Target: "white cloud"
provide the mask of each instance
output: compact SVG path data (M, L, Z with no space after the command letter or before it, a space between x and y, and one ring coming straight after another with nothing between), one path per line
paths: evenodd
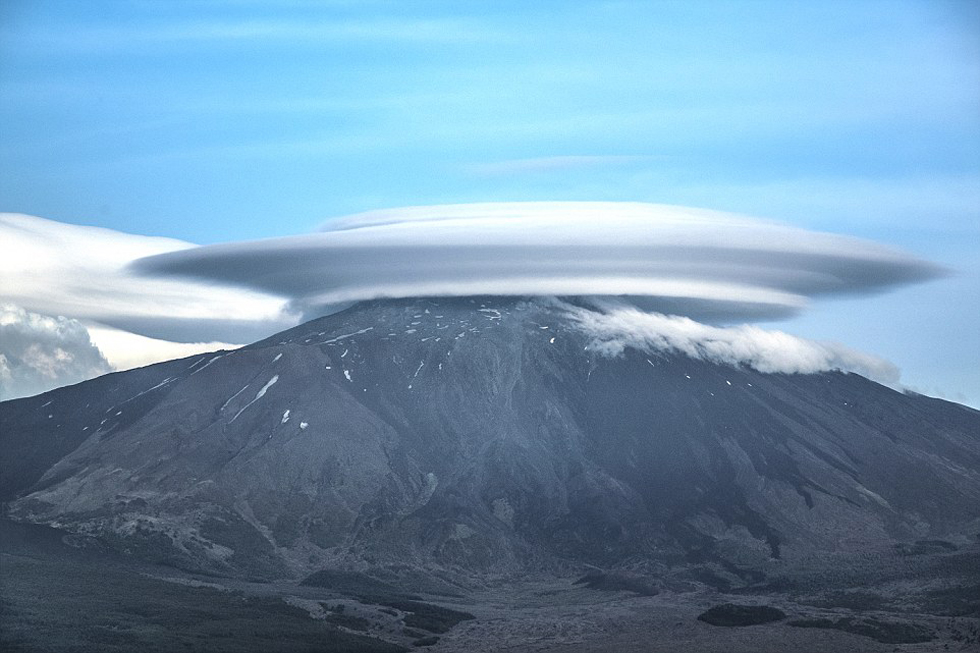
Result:
M20 214L0 214L0 302L11 305L3 311L0 354L0 399L10 399L81 381L114 370L123 370L206 351L234 348L294 325L298 316L285 314L285 301L262 293L185 280L147 278L129 272L126 266L139 257L194 247L190 242L134 235L101 228L71 225Z
M610 302L600 302L597 310L565 305L566 309L576 324L593 338L591 350L612 357L618 356L628 347L650 352L658 351L682 353L696 359L736 366L745 366L767 373L797 373L806 374L832 370L851 371L888 385L897 386L900 374L898 368L888 361L850 349L837 343L807 340L776 330L767 330L749 325L722 328L705 325L683 317L644 312L632 307Z
M241 343L235 344L217 341L196 343L182 343L150 338L121 330L98 326L90 326L88 330L93 343L101 350L113 370L120 371L145 366L157 362L191 356L199 353L215 351L221 349L236 349Z
M803 308L812 296L872 292L937 276L941 270L909 255L864 240L806 230L722 212L653 204L598 202L532 202L411 207L371 212L331 221L321 233L187 249L141 259L133 267L146 273L202 279L239 285L291 299L295 307L312 315L329 304L385 297L488 295L626 295L638 298L649 309L720 321L785 317Z
M126 269L133 260L150 255L192 248L193 244L177 240L127 234L107 229L66 224L27 215L1 213L0 218L0 299L45 315L62 315L151 337L183 342L202 342L222 340L243 344L295 323L294 319L283 314L284 301L258 292L220 287L212 284L183 280L148 278L133 274Z
M814 296L872 292L937 276L941 270L909 255L862 240L800 229L737 215L682 207L635 203L543 202L413 207L365 213L331 221L322 232L268 240L197 247L181 241L132 235L98 228L69 225L24 215L0 213L0 299L41 315L66 315L55 319L77 348L2 351L0 378L8 388L25 369L54 386L114 368L123 369L208 350L236 347L295 324L301 312L307 317L323 314L339 304L385 297L492 295L584 296L628 299L633 307L579 315L579 321L596 335L598 348L611 353L626 345L667 348L718 361L749 365L763 371L815 371L840 367L890 382L898 375L887 363L835 345L812 342L748 326L720 329L688 320L643 312L635 307L721 323L782 317L803 309ZM98 352L92 341L106 354L90 361L78 352Z
M40 315L11 304L0 304L0 399L4 400L41 393L55 387L79 382L110 371L110 366L98 348L93 344L85 327L76 320Z

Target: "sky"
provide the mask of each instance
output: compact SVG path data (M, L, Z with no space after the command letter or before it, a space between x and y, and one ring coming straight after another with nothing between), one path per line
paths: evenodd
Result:
M836 341L895 363L910 388L980 406L980 102L980 3L936 0L871 2L402 2L56 2L9 0L0 5L0 211L58 222L85 242L99 234L116 243L122 234L168 239L172 250L315 233L341 216L408 206L514 202L637 202L707 209L772 221L803 231L866 239L944 268L948 274L887 290L808 298L806 309L762 324L806 338ZM104 351L106 329L117 329L110 365L124 367L120 334L131 334L128 348L183 353L188 343L153 321L173 312L178 291L140 319L107 324L105 312L50 299L70 295L101 301L46 275L55 286L28 289L30 262L16 276L9 265L0 300L11 305L0 325L19 321L18 307L36 315L80 320ZM224 289L220 306L246 305L234 319L272 325L287 296L268 296L249 279L237 279L237 290ZM231 323L205 311L184 310L214 331L194 334L202 344L240 344ZM51 240L51 232L34 223L18 237ZM71 269L95 274L99 263L91 256ZM134 259L152 242L131 240ZM96 232L72 232L71 225L103 228Z

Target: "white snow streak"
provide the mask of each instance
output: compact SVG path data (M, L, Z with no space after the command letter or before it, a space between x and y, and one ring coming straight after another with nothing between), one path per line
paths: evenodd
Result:
M168 377L168 378L154 386L143 391L137 394L122 402L124 404L165 385L175 380L175 377Z
M192 372L191 376L195 375L206 368L218 359L222 358L226 354L220 354L213 357L209 360L202 366L193 372ZM190 366L194 368L194 365Z
M229 424L233 422L248 408L254 403L260 399L266 394L267 390L279 380L279 375L274 375L256 394L255 398L238 411L234 417L229 422Z
M238 391L226 400L219 410L219 412L224 410L230 402L240 395L243 391L249 387L249 384L247 384Z
M373 330L374 327L369 327L347 334L343 334L327 340L320 342L321 345L334 343L353 336L362 334L367 332Z

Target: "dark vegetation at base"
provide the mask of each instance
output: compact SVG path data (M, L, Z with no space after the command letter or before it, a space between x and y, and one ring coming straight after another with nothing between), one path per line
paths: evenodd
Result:
M782 620L787 616L784 612L776 608L768 606L742 605L729 603L712 607L697 617L701 621L715 626L734 627L757 625Z
M934 632L928 628L907 622L889 622L866 618L843 617L834 619L825 618L789 620L788 625L804 628L811 628L834 629L868 637L882 643L895 644L924 643L936 638Z
M957 586L934 590L927 592L923 601L923 607L929 613L943 616L958 617L971 617L980 618L980 584L975 583L967 585Z
M370 622L366 618L338 613L327 614L325 619L328 623L339 626L358 631L367 631L370 626Z
M435 633L445 633L462 621L472 620L477 617L469 613L455 610L432 604L416 601L380 596L366 596L358 599L366 603L391 607L407 613L402 620L407 627L420 629Z
M329 569L313 573L301 581L299 585L323 588L346 594L376 596L389 596L414 600L420 600L418 596L405 593L393 585L379 580L361 572Z
M434 645L439 642L439 637L433 636L427 636L414 641L413 646L419 647L430 646Z
M900 543L896 545L896 551L903 555L924 555L956 551L957 547L952 543L941 540L919 540L913 543Z
M837 609L842 608L859 612L883 610L887 608L888 599L876 592L864 590L842 590L823 593L820 597L805 601L809 605L826 609Z
M630 591L642 596L654 596L660 593L656 582L646 577L623 573L611 572L594 572L585 575L574 582L575 585L584 585L590 589L613 592L622 591Z
M360 572L337 570L322 570L310 575L299 584L306 586L320 587L351 595L363 603L393 608L406 613L403 621L407 627L418 628L435 633L445 633L460 622L475 619L475 615L423 602L419 596L402 592L395 586L379 580Z
M846 609L860 612L875 611L955 617L980 617L980 547L975 543L957 546L940 540L921 540L914 543L901 543L889 549L835 557L821 561L783 569L762 583L729 589L729 593L748 596L772 594L788 594L791 600L800 604L833 610Z
M242 593L183 585L146 576L117 558L73 550L43 536L50 530L4 523L0 525L0 649L6 652L85 653L169 653L173 651L206 651L210 653L393 653L407 649L367 636L341 631L336 625L311 619L306 611L294 607L273 596L248 596Z

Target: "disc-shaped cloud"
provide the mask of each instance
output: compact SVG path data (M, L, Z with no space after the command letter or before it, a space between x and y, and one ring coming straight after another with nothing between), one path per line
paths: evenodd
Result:
M233 284L289 298L296 307L309 313L325 312L329 306L360 300L388 297L496 295L622 296L650 310L722 322L783 317L800 310L812 296L870 292L938 276L940 269L910 255L865 240L807 230L720 212L663 205L632 203L541 202L428 206L376 211L331 221L320 233L184 249L142 259L133 265L140 272Z

